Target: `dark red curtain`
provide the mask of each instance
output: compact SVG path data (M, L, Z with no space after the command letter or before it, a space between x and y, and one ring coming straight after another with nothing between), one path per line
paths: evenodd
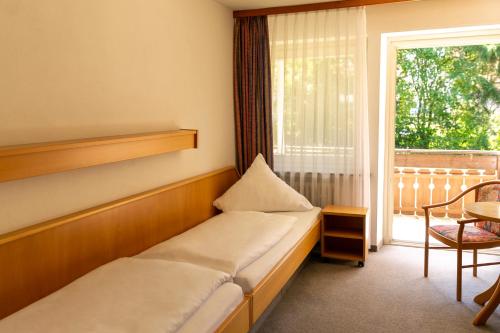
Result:
M270 53L267 16L253 17L236 18L234 28L234 99L237 167L240 174L244 173L258 154L262 153L268 164L272 168L273 162L272 115L271 84Z

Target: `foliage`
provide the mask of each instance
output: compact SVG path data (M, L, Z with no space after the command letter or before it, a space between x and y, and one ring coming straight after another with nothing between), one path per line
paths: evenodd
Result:
M483 150L500 150L500 44L453 47L406 49L399 50L397 55L396 118L396 148Z

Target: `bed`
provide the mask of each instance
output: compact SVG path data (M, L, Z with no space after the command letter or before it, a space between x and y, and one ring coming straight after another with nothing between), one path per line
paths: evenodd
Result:
M240 271L260 258L278 243L292 230L296 223L296 218L291 216L273 214L251 211L232 211L222 213L187 231L155 246L141 253L137 258L167 260L191 263L207 267L224 272L233 277Z
M250 294L254 289L265 277L308 232L314 225L322 209L315 207L309 211L303 212L291 212L265 213L249 211L237 211L220 214L197 226L179 235L157 245L139 254L136 258L185 262L203 266L230 274L236 284L240 285L245 293Z
M192 264L159 260L144 260L133 258L120 258L96 269L57 291L0 321L0 331L21 333L42 332L62 333L71 332L75 333L98 332L194 332L207 333L214 332L245 298L240 287L232 283L228 274Z
M0 320L57 291L97 268L121 258L134 256L148 248L187 230L199 224L218 213L210 204L238 179L238 175L233 166L211 172L65 216L41 223L0 236L0 316ZM213 306L201 308L193 314L193 321L181 328L187 332L197 330L201 327L216 327L215 331L222 333L238 333L248 332L250 325L250 298L240 296L240 302L234 307L235 299L231 298L226 302L228 296L234 295L236 286L225 287L216 293L210 303L220 308L214 310ZM202 322L208 318L213 321Z
M265 281L273 278L273 269L280 269L289 262L288 255L292 258L295 254L296 247L301 247L309 239L309 245L305 247L305 251L295 259L301 263L304 254L314 245L321 208L315 207L306 212L289 212L267 213L246 211L242 212L238 211L219 214L200 225L178 236L161 243L139 254L137 258L157 260L171 260L190 263L204 266L230 274L233 278L235 283L241 286L246 295L251 296L255 307L253 313L255 321L265 309L272 298L268 297L279 291L281 285L279 282L276 287L264 292L258 292L259 288L269 288Z
M238 180L239 176L234 167L228 167L178 182L39 224L0 236L0 291L0 319L5 317L60 289L96 268L123 257L132 257L193 227L220 213L211 203ZM220 311L215 314L208 309L200 309L192 316L194 321L182 328L185 332L196 331L198 324L196 318L214 317L213 326L217 332L247 332L268 306L301 264L319 239L320 230L317 209L311 212L301 227L294 228L265 255L244 269L234 280L246 288L245 296L237 306L227 315L228 310ZM212 301L219 305L220 299L216 298Z

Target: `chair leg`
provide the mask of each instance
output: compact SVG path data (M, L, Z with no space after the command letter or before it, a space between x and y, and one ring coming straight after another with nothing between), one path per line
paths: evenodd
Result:
M461 302L462 281L462 249L460 248L458 249L457 250L457 277L456 294L456 298L458 302Z
M429 255L429 236L427 228L426 227L425 244L424 263L424 277L428 277L428 273Z
M473 252L473 276L476 277L477 277L477 254L478 250L476 249L474 249Z

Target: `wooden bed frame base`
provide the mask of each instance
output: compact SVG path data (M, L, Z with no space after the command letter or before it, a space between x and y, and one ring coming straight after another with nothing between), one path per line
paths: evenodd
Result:
M0 236L0 319L9 315L61 288L94 269L118 258L132 256L191 228L219 213L211 203L238 180L239 176L234 166L222 169L178 182L72 214L9 233ZM302 263L319 239L320 233L319 218L315 223L296 245L287 254L226 319L217 330L218 333L243 333L248 331L262 314Z

